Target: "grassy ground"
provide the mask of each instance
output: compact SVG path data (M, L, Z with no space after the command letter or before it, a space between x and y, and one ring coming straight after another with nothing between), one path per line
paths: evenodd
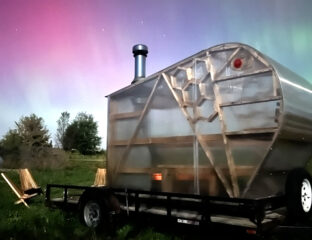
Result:
M170 235L157 232L148 226L141 230L134 224L129 224L121 226L116 232L114 236L109 235L106 233L97 233L93 230L89 229L81 224L78 219L77 213L66 212L56 209L50 209L44 205L44 195L38 196L32 199L29 204L30 208L26 208L23 204L13 205L17 198L8 186L2 177L0 177L0 239L94 239L180 239ZM36 182L44 189L48 183L69 184L87 186L92 185L95 177L97 167L105 167L104 156L90 157L85 157L73 153L70 157L65 167L60 169L53 169L39 170L31 169L31 172ZM14 183L19 186L19 177L17 171L9 171L5 173Z
M44 195L33 198L30 202L30 209L27 209L23 204L13 205L17 198L2 178L0 176L0 239L144 239L148 240L153 239L157 240L168 239L195 239L194 235L180 234L183 226L178 229L170 231L156 228L156 230L147 223L143 224L133 223L120 225L114 236L103 233L97 233L93 230L89 229L81 224L78 219L77 213L72 213L66 212L56 209L51 209L44 206ZM38 184L44 189L47 183L71 184L76 185L89 186L93 184L97 167L105 167L105 162L103 156L91 157L84 157L73 153L63 168L51 170L52 169L41 170L31 169L31 173ZM17 171L10 171L5 174L19 186L19 177ZM215 236L210 239L220 239ZM280 239L273 237L272 239Z

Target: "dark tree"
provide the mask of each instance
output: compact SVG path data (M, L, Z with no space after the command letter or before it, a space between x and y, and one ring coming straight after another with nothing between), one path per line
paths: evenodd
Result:
M29 116L23 117L16 124L17 128L17 132L21 138L22 139L22 143L26 145L26 146L35 147L46 147L51 146L51 142L50 144L49 139L50 138L48 129L44 126L44 121L41 117L37 117L34 113Z
M21 151L22 139L19 135L16 129L12 130L9 130L3 138L1 139L0 144L0 156L3 162L3 158L5 164L9 162L10 163L9 167L13 166L17 166L20 160Z
M22 143L22 139L18 133L16 129L12 130L9 130L0 142L1 155L2 154L13 153L17 153L19 152L19 148Z
M56 145L64 149L64 138L67 127L68 129L69 124L70 114L67 112L62 112L60 117L57 121L58 126L56 134Z
M95 153L101 143L101 139L98 135L98 128L97 124L94 120L92 115L89 115L85 113L79 113L76 117L74 121L68 126L65 132L64 141L64 149L67 150L77 149L80 153L85 154L91 154Z
M4 164L9 167L13 167L18 168L18 167L43 166L47 166L50 162L52 154L51 153L51 142L49 142L49 134L47 129L44 125L44 121L41 117L37 117L34 113L29 116L19 118L21 119L16 123L16 129L12 130L9 130L7 134L3 138L0 143L1 156L4 158Z

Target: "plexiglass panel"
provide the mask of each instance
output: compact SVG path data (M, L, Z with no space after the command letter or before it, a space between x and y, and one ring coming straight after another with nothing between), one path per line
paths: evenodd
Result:
M154 85L157 79L152 79L150 80L145 82L135 87L130 88L130 89L119 94L111 97L110 102L110 108L111 114L124 113L139 111L143 109L146 101L151 92ZM111 117L113 117L112 114Z
M238 78L226 81L218 82L217 84L220 95L221 103L226 103L246 101L250 101L270 98L274 96L274 92L273 83L272 73L266 73L242 78Z
M171 109L150 109L144 119L142 124L140 133L138 134L138 138L155 137L164 137L179 136L183 136L192 135L192 131L187 120L186 120L184 116L179 108L173 108Z
M196 124L196 126L197 132L201 134L202 135L208 135L213 134L211 135L217 134L221 134L221 127L220 122L218 117L211 122L206 121L208 120L198 120Z
M128 119L121 119L115 120L115 122L113 126L110 127L114 128L114 133L115 131L114 138L116 140L126 140L131 138L134 133L136 127L138 123L138 118L132 118ZM113 130L112 128L111 131Z
M193 156L193 143L189 144L191 145L177 146L172 145L172 147L164 146L158 147L158 156L159 160L158 168L161 169L165 176L167 186L163 186L165 191L165 189L169 190L168 186L171 186L171 190L169 191L177 192L194 193L194 179Z
M273 133L259 133L257 134L233 135L228 137L228 141L231 148L232 155L234 159L234 163L236 167L236 170L239 188L242 193L246 187L249 179L255 172L256 168L261 162L269 151L271 144L272 146Z
M206 137L205 138L204 136L205 140L203 144L199 144L202 149L202 150L199 148L199 171L202 165L202 164L208 161L210 162L208 156L210 155L212 156L210 160L214 161L214 168L218 168L219 170L219 174L217 182L220 183L221 179L222 179L227 182L229 189L227 190L231 191L232 186L230 172L228 166L224 143L221 135L210 135ZM222 195L227 195L226 190L223 184L220 184L218 189L214 189L215 194ZM205 154L206 158L205 160L204 156L201 154ZM202 176L199 176L199 180L200 178ZM203 152L201 151L203 150L205 151ZM201 186L200 189L202 189Z
M265 102L232 106L224 107L223 109L225 117L224 118L225 123L227 132L247 130L255 130L261 128L272 128L277 127L277 122L275 121L276 117L276 109L278 101L268 101L270 102Z
M134 145L136 146L132 146L128 155L122 167L131 168L150 168L152 164L152 153L147 145Z
M147 169L151 168L151 153L147 146L135 146L131 148L128 155L124 159L124 154L126 150L126 145L118 147L112 147L109 152L109 156L114 158L114 161L110 161L108 165L109 171L109 178L113 187L130 187L135 189L139 189L150 190L151 184L151 177Z
M215 80L217 76L216 75L217 73L218 75L221 70L222 72L222 68L227 64L228 60L230 57L234 52L233 48L232 50L228 50L215 52L212 52L209 58L211 74L212 75L212 79Z
M193 134L193 132L188 121L187 120L180 107L167 85L166 82L161 79L159 86L156 90L150 105L141 125L141 130L137 138L150 138L161 137L184 136L188 136ZM193 113L193 108L189 108L190 115Z
M182 92L183 98L183 100L185 103L194 104L198 101L200 97L200 93L199 89L198 84L195 84L191 83L186 86Z
M256 72L260 70L267 69L267 66L258 59L255 57L248 51L242 48L238 49L237 48L236 54L231 55L232 59L227 53L227 57L228 58L224 59L225 67L216 69L217 71L213 76L213 80L218 80L233 76L237 76L238 77L241 75ZM236 64L238 60L239 64Z
M182 90L187 83L188 79L188 77L187 70L182 68L178 68L175 73L171 76L171 84L174 89L177 89Z
M194 67L195 77L196 81L199 82L203 80L209 73L210 69L207 59L202 59L204 60L196 60L195 63Z
M203 99L200 105L197 106L197 111L198 117L209 119L208 118L215 113L214 101Z
M145 172L146 173L121 173L117 175L112 186L116 187L117 188L125 188L141 190L145 190L147 191L152 189L152 184L151 177L149 173Z
M115 136L115 144L125 144L124 149L119 148L120 152L111 151L110 157L114 157L119 163L115 163L115 183L119 186L134 186L136 183L138 188L152 190L194 193L194 174L193 149L194 133L187 119L164 79L160 79L155 91L147 103L143 118L139 121L138 117L130 117L123 119L114 120ZM154 172L162 174L162 184L156 184L152 177ZM138 179L145 179L145 183L138 183ZM132 142L119 140L128 140L134 137ZM189 109L193 112L193 107Z
M199 84L199 88L201 97L206 98L204 99L214 100L215 98L213 88L213 84L211 80L211 76L209 75L207 75Z
M226 192L215 171L201 146L199 146L198 151L198 155L199 161L198 170L199 192L201 195L218 196L226 196Z

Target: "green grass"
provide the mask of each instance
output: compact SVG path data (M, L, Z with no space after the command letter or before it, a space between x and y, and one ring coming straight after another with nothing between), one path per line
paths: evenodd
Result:
M31 199L30 204L30 209L27 209L23 204L13 205L17 198L2 178L0 180L0 190L1 194L0 201L0 233L1 239L26 239L30 238L37 239L80 239L89 238L95 234L89 229L82 226L79 222L76 214L63 212L57 209L50 209L44 206L44 196L42 195ZM31 169L31 173L38 184L44 189L47 183L71 184L89 186L93 183L97 167L104 167L104 161L100 162L87 162L75 160L69 160L64 168L60 169L51 169L39 170ZM5 174L17 185L19 185L19 177L17 172L13 171Z
M82 225L78 219L77 213L64 212L58 209L52 209L44 206L44 196L42 195L31 199L29 209L22 204L14 205L17 198L5 182L1 176L0 178L0 239L68 239L138 239L145 240L194 239L193 237L185 236L178 231L172 232L155 230L146 223L143 227L139 224L133 222L119 226L114 236L109 235L105 232L99 233ZM41 170L37 169L30 169L31 173L38 184L44 189L48 183L89 186L92 185L94 180L96 171L98 167L105 167L105 163L104 156L83 156L76 154L71 154L68 160L62 168ZM5 174L17 185L19 185L19 177L17 171L10 171ZM311 164L306 167L310 170L312 169ZM280 239L272 237L271 239Z
M125 225L116 231L115 235L111 236L106 233L97 233L93 230L86 227L81 224L78 219L77 213L64 212L58 209L52 209L44 206L44 195L38 196L29 201L30 209L26 208L23 204L13 205L17 198L6 183L1 176L0 181L0 239L80 239L153 239L157 240L178 239L155 231L148 226L143 229L137 230L137 226L133 225ZM48 183L65 184L88 186L92 185L95 177L96 169L105 166L104 156L90 157L71 155L63 168L59 169L46 169L42 170L36 169L30 169L35 180L44 190ZM19 177L17 171L10 171L5 174L19 187Z

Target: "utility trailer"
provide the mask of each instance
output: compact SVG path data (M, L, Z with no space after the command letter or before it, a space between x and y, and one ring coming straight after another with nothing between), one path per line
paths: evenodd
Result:
M310 83L250 46L238 43L228 43L209 48L148 77L145 77L145 60L148 48L144 45L135 45L133 51L135 58L135 78L131 85L108 96L108 139L107 172L108 188L98 188L58 185L47 185L47 204L65 206L72 205L79 208L82 221L89 227L98 227L104 218L121 211L131 215L147 214L162 216L177 222L199 225L215 222L243 227L253 233L259 233L281 223L286 215L298 219L308 218L311 214L312 192L310 175L304 169L312 154L312 87ZM64 196L56 200L51 197L51 192L60 188L64 190ZM68 190L78 188L83 192L78 196L69 196Z

